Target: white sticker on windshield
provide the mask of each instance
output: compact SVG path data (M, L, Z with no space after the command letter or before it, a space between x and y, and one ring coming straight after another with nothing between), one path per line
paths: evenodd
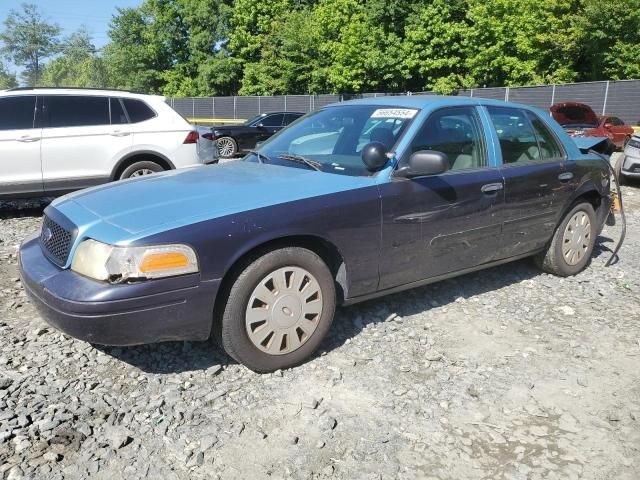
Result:
M385 108L383 109L378 109L372 114L371 118L396 118L409 119L413 118L416 114L417 110L412 109L390 108Z

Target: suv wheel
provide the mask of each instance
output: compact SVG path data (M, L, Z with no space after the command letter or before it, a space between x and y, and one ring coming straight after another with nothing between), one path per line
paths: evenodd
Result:
M237 142L233 138L229 137L220 137L216 142L218 150L220 157L225 158L230 158L236 155L238 149Z
M164 171L163 167L156 163L151 161L140 161L134 163L126 168L121 174L120 179L125 179L129 178L142 176Z
M266 372L292 367L303 362L316 351L331 325L335 310L335 292L334 279L326 265L318 255L306 249L290 247L272 251L255 260L242 271L231 287L221 320L217 326L219 339L226 353L255 372Z
M565 277L577 274L585 268L591 256L597 234L595 211L590 203L577 203L566 215L556 230L548 249L536 257L537 264L546 272Z

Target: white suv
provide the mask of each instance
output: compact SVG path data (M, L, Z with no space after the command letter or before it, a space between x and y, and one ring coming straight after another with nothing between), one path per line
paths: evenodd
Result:
M55 195L111 181L203 163L198 154L198 132L165 102L163 97L137 94L122 91L56 88L19 88L0 92L0 198Z

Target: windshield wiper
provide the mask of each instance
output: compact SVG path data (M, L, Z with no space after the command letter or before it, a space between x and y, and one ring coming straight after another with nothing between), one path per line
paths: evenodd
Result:
M322 163L312 160L308 159L302 156L289 154L283 154L278 156L278 158L298 163L304 164L317 171L322 171Z
M270 161L269 157L260 152L259 151L250 149L251 150L247 150L247 152L256 156L258 160L259 163L263 163L268 162Z

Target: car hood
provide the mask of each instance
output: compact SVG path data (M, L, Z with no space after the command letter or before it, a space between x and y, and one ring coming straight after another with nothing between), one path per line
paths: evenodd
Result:
M116 182L70 194L53 202L51 206L58 210L79 226L84 235L99 239L99 223L108 231L113 228L130 234L116 239L111 233L104 241L122 242L184 225L239 212L372 185L376 180L372 177L354 177L292 167L240 161L235 161L220 165L215 165L155 174L151 176Z
M588 105L584 104L569 102L564 103L557 103L550 107L551 115L561 126L565 127L578 126L596 128L599 124L598 119L594 111Z

